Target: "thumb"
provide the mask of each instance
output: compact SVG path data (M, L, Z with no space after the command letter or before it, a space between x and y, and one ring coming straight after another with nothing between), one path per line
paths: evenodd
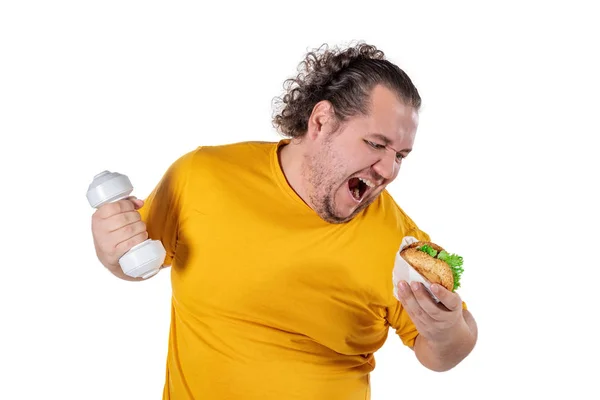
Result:
M136 210L140 209L144 204L144 201L135 197L131 196L133 197L129 197L129 200L133 203Z

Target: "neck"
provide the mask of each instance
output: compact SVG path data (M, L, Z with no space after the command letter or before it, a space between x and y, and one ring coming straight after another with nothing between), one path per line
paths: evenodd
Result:
M305 182L302 173L304 166L303 162L305 156L304 149L302 145L291 140L289 144L282 146L279 151L279 162L287 182L296 193L306 204L310 206L308 199L308 194Z

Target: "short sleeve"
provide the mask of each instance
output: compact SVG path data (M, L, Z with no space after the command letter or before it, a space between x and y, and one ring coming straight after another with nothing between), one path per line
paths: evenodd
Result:
M183 211L182 207L185 201L186 189L189 177L192 158L195 152L189 152L181 157L171 164L158 183L148 196L144 200L144 204L139 210L143 222L145 222L150 239L161 241L166 251L166 256L163 266L170 266L177 250L177 244L179 227Z

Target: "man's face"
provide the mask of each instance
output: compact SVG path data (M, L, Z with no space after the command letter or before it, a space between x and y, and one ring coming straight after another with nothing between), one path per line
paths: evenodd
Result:
M334 132L324 132L317 136L306 157L303 175L307 182L308 194L311 205L324 220L334 223L342 223L348 221L374 201L387 185L395 179L398 174L402 160L412 149L418 123L417 111L399 101L393 92L383 86L376 86L372 92L369 116L357 116L349 118Z

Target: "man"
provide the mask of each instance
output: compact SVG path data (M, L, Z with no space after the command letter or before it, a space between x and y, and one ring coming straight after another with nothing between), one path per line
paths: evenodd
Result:
M438 372L451 369L467 356L475 345L477 333L475 321L458 295L434 284L432 288L442 305L435 304L422 285L399 284L400 302L393 296L392 271L395 257L403 237L409 235L425 241L430 239L396 204L385 188L395 177L414 144L421 98L408 76L374 47L362 43L350 48L310 52L303 63L305 70L289 83L279 114L274 117L274 124L287 138L276 143L250 142L197 148L174 161L145 202L132 198L103 206L93 215L93 232L98 258L116 277L132 280L121 272L117 259L134 245L150 237L162 241L167 251L165 266L171 265L172 313L164 399L370 399L369 374L374 369L374 354L384 343L391 326L424 366Z

